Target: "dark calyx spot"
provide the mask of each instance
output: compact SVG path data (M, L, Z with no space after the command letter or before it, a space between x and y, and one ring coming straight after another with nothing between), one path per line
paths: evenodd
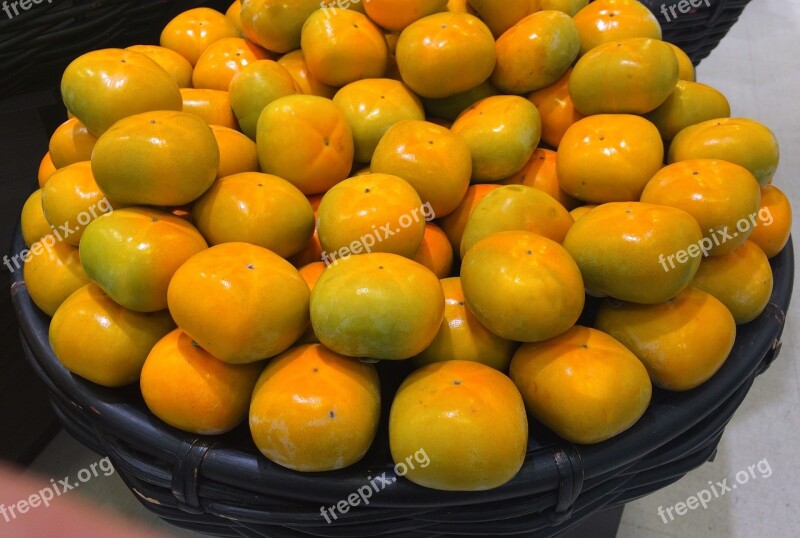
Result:
M333 412L332 409L329 413L329 417L332 419L335 418L334 410Z
M324 137L323 142L325 146L329 146L330 145L330 141L329 137Z
M367 193L371 192L370 191L370 189L369 188L365 188L364 192Z
M319 372L318 371L318 367L317 369L316 367L311 370L315 373Z
M152 217L151 220L151 222L158 222L159 219L156 217Z
M461 385L461 381L459 380L454 380L453 384L457 386Z
M256 267L252 264L248 264L247 267L250 270L254 270L255 268Z

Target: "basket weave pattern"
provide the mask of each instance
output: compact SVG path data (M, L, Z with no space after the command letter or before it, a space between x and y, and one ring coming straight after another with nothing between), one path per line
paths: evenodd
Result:
M0 98L35 91L57 88L63 71L72 59L91 50L110 47L124 47L139 43L156 43L162 27L169 19L180 11L203 5L226 8L230 1L172 0L53 0L35 5L24 11L17 9L18 14L9 17L4 11L0 12Z
M682 13L676 9L677 17L669 16L669 21L662 10L662 5L670 14L669 7L676 7L684 0L638 0L651 10L661 24L663 31L663 39L677 45L685 51L696 65L709 55L736 22L750 0L706 0L700 6L686 13Z
M668 485L713 457L724 428L748 392L756 376L765 370L777 355L793 282L793 252L791 243L771 261L775 280L771 302L761 317L739 328L733 352L718 373L699 388L678 394L655 390L651 405L637 424L617 437L598 445L576 446L555 437L535 421L531 421L528 454L520 473L507 485L485 492L444 492L422 488L394 475L384 419L374 444L363 460L342 471L311 474L291 472L263 458L252 444L246 424L221 438L197 436L170 428L147 411L136 386L121 390L105 389L70 374L58 363L48 344L48 318L33 306L19 271L13 276L12 295L21 329L22 340L31 365L47 386L57 415L71 434L100 454L108 456L121 477L146 507L177 526L220 536L440 536L501 535L552 536L601 509L622 504ZM377 476L384 476L394 483L371 496L370 505L352 508L330 524L320 514L320 508L334 506ZM385 413L405 365L380 363ZM25 247L18 234L15 253Z

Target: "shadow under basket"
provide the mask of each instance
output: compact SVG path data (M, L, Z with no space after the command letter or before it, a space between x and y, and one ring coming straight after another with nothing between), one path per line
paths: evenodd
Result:
M681 394L655 390L650 407L639 421L627 431L603 443L589 446L573 445L557 437L531 419L528 453L521 471L510 483L485 492L447 492L423 488L395 475L389 452L386 418L393 393L402 378L405 360L379 363L382 384L384 416L373 446L361 462L340 471L321 473L297 473L278 466L260 455L250 438L246 423L224 436L208 437L181 432L164 424L147 410L136 385L120 389L105 389L73 375L61 366L48 344L48 317L33 305L20 270L12 275L12 296L28 360L47 387L58 417L73 436L102 456L108 456L122 479L147 508L174 525L202 533L230 537L291 536L460 536L501 535L554 536L597 511L626 503L670 484L713 457L725 427L758 375L767 369L780 350L780 338L792 291L794 268L792 241L771 261L774 277L773 293L767 309L754 321L739 327L734 348L720 371L700 387ZM335 505L381 476L367 506L361 504L327 522L319 509ZM21 234L17 233L12 255L24 249Z

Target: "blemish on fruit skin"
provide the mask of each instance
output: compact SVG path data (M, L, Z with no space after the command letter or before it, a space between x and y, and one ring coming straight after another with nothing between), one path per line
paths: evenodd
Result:
M459 301L459 306L463 306L461 307L465 306L465 305L464 301Z
M311 370L315 373L319 372L318 371L318 369L319 368L315 367Z
M457 386L461 385L461 381L459 380L454 380L453 384L456 386Z
M329 413L329 417L332 419L335 418L334 410L333 412L332 409Z
M151 222L158 222L158 218L156 217L152 217L151 220Z
M254 270L255 268L253 264L248 264L247 267L250 270Z

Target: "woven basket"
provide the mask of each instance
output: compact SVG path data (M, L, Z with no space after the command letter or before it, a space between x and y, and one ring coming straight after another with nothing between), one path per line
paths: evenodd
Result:
M765 370L777 355L795 273L792 243L771 261L774 277L774 290L766 311L753 322L740 326L732 353L718 373L699 388L679 394L655 390L652 402L642 419L626 432L606 442L590 446L576 446L559 439L531 420L528 454L520 473L507 485L485 492L443 492L423 488L394 475L388 448L385 416L372 448L361 462L341 471L311 474L295 473L272 463L258 453L245 425L222 437L204 437L181 432L165 425L146 409L136 386L111 391L68 373L54 357L48 342L48 318L32 304L20 271L13 275L12 294L27 358L48 389L54 409L69 432L98 453L109 457L123 480L146 507L176 526L219 536L442 536L501 535L554 536L597 511L631 501L672 483L713 457L724 428L748 392L756 376ZM373 494L369 505L353 508L328 524L319 509L337 504L382 474L394 483ZM379 363L385 413L405 367L402 361ZM12 255L25 247L18 233ZM591 323L592 312L582 322Z
M124 47L140 43L157 43L162 27L178 12L203 5L225 9L231 2L226 0L179 0L53 0L52 2L44 1L25 10L17 7L17 15L11 10L12 18L4 10L0 12L0 99L23 93L58 87L63 71L71 60L84 53L98 48Z
M706 58L733 26L750 0L707 0L703 0L699 7L693 8L687 13L681 13L677 8L679 3L683 4L686 0L638 0L651 10L661 24L663 32L663 39L677 45L687 53L695 65L699 64L702 59ZM675 7L676 16L674 18L668 8ZM662 10L662 5L666 11L666 16Z

